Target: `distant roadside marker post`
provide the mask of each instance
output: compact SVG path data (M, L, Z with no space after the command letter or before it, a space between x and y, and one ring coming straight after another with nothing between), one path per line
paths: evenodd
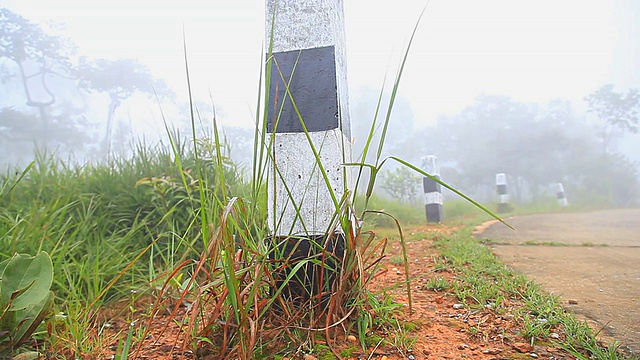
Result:
M268 102L267 131L274 136L272 169L268 189L268 217L275 237L289 241L284 253L295 248L295 256L311 255L309 241L323 244L327 239L339 237L343 240L332 241L334 251L339 252L344 238L343 234L332 234L332 220L337 211L336 200L340 201L348 186L347 172L343 164L351 161L350 124L348 106L343 5L342 0L266 0L266 50L269 55L269 44L272 44L271 73ZM308 139L310 138L316 149L335 197L332 197ZM292 240L291 235L299 237Z
M557 191L556 195L558 200L558 204L562 207L564 207L568 206L568 201L566 197L563 185L561 182L557 183Z
M506 212L510 211L508 191L507 192L507 188L506 173L497 173L496 176L496 183L498 195L498 207L497 212Z
M427 220L430 223L441 223L443 219L443 201L441 184L425 176L423 179L423 186L425 197L425 205ZM423 158L423 169L429 174L434 176L439 179L441 178L437 164L437 157L433 155L428 155Z

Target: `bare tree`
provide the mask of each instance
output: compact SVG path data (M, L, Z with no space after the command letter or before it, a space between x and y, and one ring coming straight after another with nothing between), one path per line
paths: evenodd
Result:
M80 80L80 87L86 91L91 92L95 91L109 94L110 101L108 109L104 134L101 144L101 153L105 155L109 153L114 116L117 109L123 102L137 92L143 93L151 96L156 95L160 98L173 97L172 93L164 82L156 79L152 76L147 67L132 59L126 59L110 60L100 59L90 62L82 58L76 72Z
M43 142L45 147L52 121L51 108L57 101L55 93L52 89L51 83L57 79L71 79L72 66L70 58L74 51L74 46L68 41L60 37L47 34L41 27L30 22L21 16L12 12L5 8L0 8L0 60L7 60L17 66L17 75L25 94L26 105L37 109L42 124ZM7 74L9 70L5 68L3 73ZM7 79L12 75L5 75Z
M630 89L625 93L614 92L612 83L603 86L585 98L589 107L588 111L595 114L603 122L600 136L601 136L603 144L603 153L609 152L611 146L611 142L618 136L625 132L637 133L639 129L640 94L637 89Z

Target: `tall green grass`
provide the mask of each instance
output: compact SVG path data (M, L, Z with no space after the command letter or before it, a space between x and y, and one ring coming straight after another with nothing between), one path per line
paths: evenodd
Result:
M317 167L333 200L335 212L331 225L324 236L281 236L277 219L265 219L267 182L277 177L287 187L286 181L273 159L275 135L267 132L266 121L269 100L267 94L259 107L264 108L263 119L257 119L251 191L242 198L225 195L224 177L217 177L222 183L218 192L201 191L190 195L200 199L196 212L202 226L210 222L207 228L199 233L201 243L206 244L196 263L183 262L176 266L161 288L154 310L168 306L173 316L177 316L180 304L185 301L193 304L186 323L183 345L199 352L211 352L222 358L236 358L249 359L272 356L275 344L275 351L296 353L309 351L316 338L323 338L329 345L340 334L355 328L364 333L372 322L370 310L372 305L366 286L376 272L376 265L382 257L385 241L373 243L375 237L359 232L348 190L343 197L333 191L320 156L320 150L305 130L306 137ZM170 294L172 280L186 274L188 278L173 306ZM268 85L272 77L283 74L271 74L273 57L268 53L265 80ZM184 172L178 150L174 148L178 170ZM192 128L196 125L198 111L192 104ZM194 173L198 182L204 173L199 167ZM295 99L287 87L287 95L296 108ZM287 191L297 209L299 205L291 192ZM219 163L213 170L219 173L224 167ZM194 132L193 147L199 148ZM213 127L216 134L217 124L214 116ZM213 144L220 144L217 134ZM297 113L304 129L304 120Z
M285 356L311 352L317 339L321 339L337 355L333 344L339 336L354 332L358 334L364 348L367 333L372 327L375 319L389 314L389 305L369 292L367 287L380 270L380 261L384 255L387 239L378 239L371 233L363 230L362 223L379 215L397 227L403 249L402 231L398 220L389 213L374 207L373 191L377 175L387 161L392 160L433 179L492 215L488 210L433 176L397 157L381 158L393 106L409 51L408 47L394 83L389 103L385 106L379 102L360 160L345 164L344 175L350 166L358 171L355 188L339 193L333 189L321 158L322 145L314 142L297 107L296 100L273 55L271 42L267 51L264 81L268 90L274 77L282 80L287 100L291 103L303 129L316 171L332 200L334 215L323 236L308 230L306 236L287 234L287 229L280 229L279 213L261 222L266 205L276 208L276 203L266 203L269 181L281 184L296 211L295 217L305 220L300 212L300 199L296 199L274 158L276 134L266 131L269 108L282 112L283 99L270 99L267 90L258 105L262 111L256 122L251 192L244 197L212 196L200 189L200 208L195 210L200 216L202 226L215 217L219 220L200 232L201 242L206 245L193 269L187 261L178 265L161 288L156 309L168 305L171 280L188 273L188 280L179 295L180 301L171 308L172 316L177 316L181 302L187 301L193 305L186 325L182 348L191 347L196 352L212 353L221 358L250 359L273 356L275 351ZM353 206L360 186L366 189L360 207ZM412 304L408 274L405 282L410 312ZM197 123L197 110L191 103L192 127ZM378 144L373 143L375 131L381 127L382 131ZM364 171L370 171L367 184L360 183ZM372 163L365 162L370 149L374 153ZM199 147L193 130L193 147ZM176 154L178 168L182 171L182 163ZM406 251L403 251L405 267L408 266ZM197 180L205 173L197 170ZM280 119L276 113L274 129ZM343 159L350 159L349 154L343 154ZM214 116L213 129L217 128ZM384 118L377 119L384 112Z
M185 259L197 257L203 246L199 241L200 227L193 215L201 208L199 200L188 193L203 189L209 190L219 176L224 178L230 192L245 192L247 187L243 182L235 166L227 157L202 145L198 150L203 159L200 166L207 168L219 159L226 165L221 172L211 171L200 177L191 176L195 167L195 151L179 141L172 150L162 144L152 147L139 142L131 158L113 158L103 163L79 165L66 163L48 155L39 154L26 173L8 173L1 176L0 211L0 259L5 259L17 252L31 254L46 250L51 255L55 274L53 289L56 295L56 308L64 327L90 329L96 326L92 316L105 300L128 297L132 290L149 293L152 289L151 282ZM182 173L175 166L176 155L181 158L184 165ZM61 338L75 336L70 334L58 333ZM81 353L87 349L78 348L72 351Z
M426 222L426 215L424 205L414 205L400 202L394 199L389 199L374 193L368 198L367 208L373 210L378 210L390 214L397 218L403 226L422 224ZM395 228L396 225L393 219L383 214L372 214L367 217L366 226L369 230L378 227ZM358 195L355 199L354 207L358 209L364 208L366 198L362 195Z

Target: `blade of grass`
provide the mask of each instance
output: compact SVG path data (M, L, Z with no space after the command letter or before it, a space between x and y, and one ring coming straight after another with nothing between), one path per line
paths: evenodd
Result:
M367 210L366 213L371 213L384 215L392 218L396 225L397 230L399 235L402 249L402 253L404 262L405 278L406 289L408 300L409 313L412 313L412 303L411 282L409 268L409 261L407 253L406 244L402 230L402 228L398 220L392 215L382 211L371 210Z
M27 174L35 165L36 160L34 160L26 166L24 170L20 173L18 177L12 184L6 192L5 191L6 188L9 183L8 181L3 184L2 188L0 188L0 201L1 201L12 192L17 185Z

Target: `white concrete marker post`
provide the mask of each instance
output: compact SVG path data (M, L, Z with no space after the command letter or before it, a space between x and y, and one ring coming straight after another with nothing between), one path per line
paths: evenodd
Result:
M443 219L443 201L441 185L435 181L425 176L423 179L423 186L425 197L425 205L427 220L427 222L436 223L441 223ZM439 169L437 166L437 157L433 155L428 155L423 158L423 168L425 172L436 177L436 178L440 179Z
M308 135L317 150L335 197L339 201L348 188L347 170L343 164L351 161L350 125L348 106L343 5L342 0L266 0L266 38L267 54L272 40L272 60L268 110L267 131L275 136L272 165L268 189L268 216L270 227L277 239L284 239L287 243L279 246L284 248L286 254L293 251L295 257L299 259L313 255L314 250L310 250L310 242L320 243L332 238L332 244L325 245L325 251L330 247L339 255L343 248L344 237L339 228L331 229L331 221L337 209L308 140ZM305 127L301 124L296 107L302 117ZM285 91L288 83L291 96ZM301 294L294 289L293 297Z
M346 190L347 185L346 170L342 164L351 161L350 126L348 105L344 33L343 0L266 0L266 42L268 47L271 36L273 15L275 10L275 22L273 34L273 59L269 99L268 132L275 133L274 164L283 176L273 173L270 177L269 204L269 218L275 233L279 235L320 235L326 233L336 209L301 124L281 78L280 72L288 82L293 98L322 161L334 192L339 200ZM301 217L297 217L293 202L299 207ZM285 182L292 196L286 191Z
M497 173L496 176L496 183L498 195L498 207L497 212L508 212L510 209L509 202L509 198L507 188L506 173Z
M558 200L558 204L562 207L564 207L568 206L568 201L565 194L564 188L562 183L557 183L557 191L556 195Z

